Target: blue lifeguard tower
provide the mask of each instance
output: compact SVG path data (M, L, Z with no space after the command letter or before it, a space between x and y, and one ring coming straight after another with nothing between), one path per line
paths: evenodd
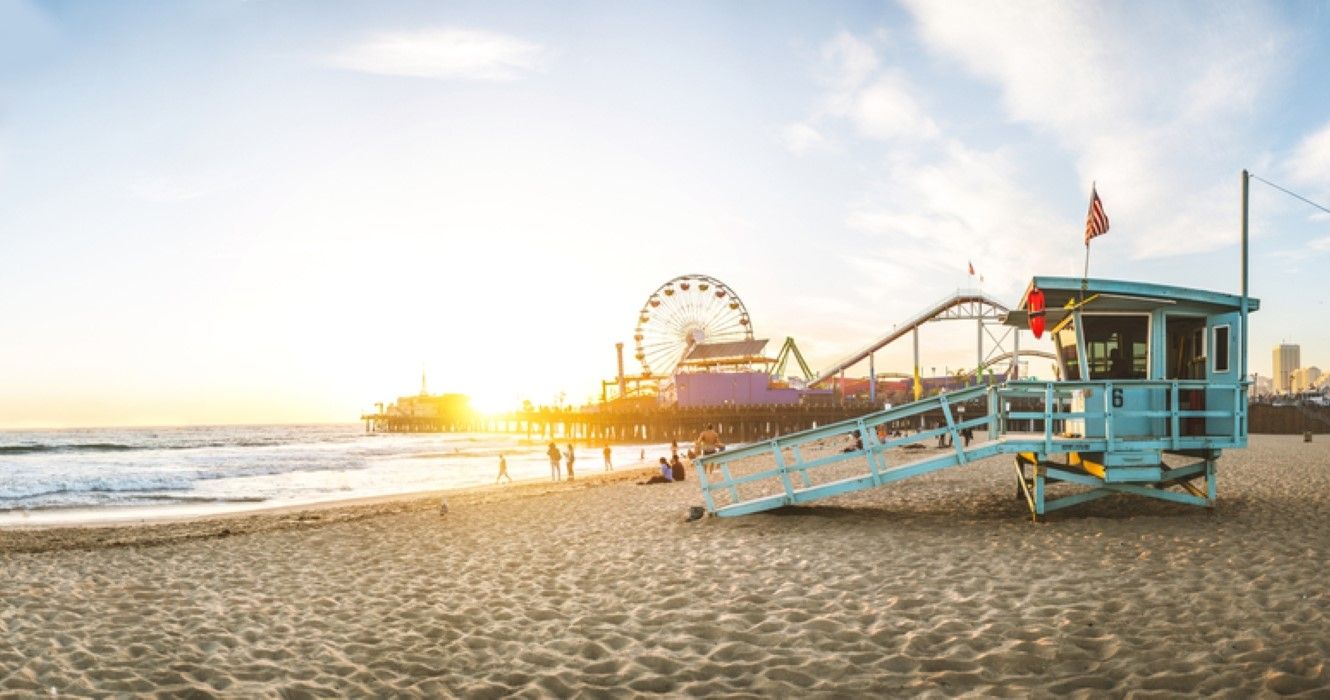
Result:
M1053 381L1018 379L941 394L872 414L699 458L695 466L708 512L724 517L798 504L878 486L1004 453L1016 456L1017 495L1027 501L1033 520L1059 509L1111 495L1128 494L1211 508L1216 500L1216 465L1223 449L1247 445L1246 314L1260 307L1257 300L1244 296L1156 284L1100 279L1035 277L1005 323L1022 328L1029 327L1031 298L1043 298L1045 322L1056 351L1058 378ZM1073 485L1050 498L1045 487L1057 482Z

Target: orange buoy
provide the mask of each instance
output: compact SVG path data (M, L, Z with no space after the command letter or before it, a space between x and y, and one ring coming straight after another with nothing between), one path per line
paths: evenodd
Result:
M1028 296L1028 308L1029 326L1036 339L1041 338L1046 326L1045 311L1045 296L1043 292L1037 288L1032 288Z

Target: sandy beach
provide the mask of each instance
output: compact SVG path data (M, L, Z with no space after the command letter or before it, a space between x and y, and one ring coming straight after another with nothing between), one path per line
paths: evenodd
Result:
M643 471L589 474L570 484L526 484L449 494L446 516L434 494L294 511L149 525L0 532L6 592L0 616L0 695L152 693L227 696L621 697L628 694L789 697L926 695L1152 697L1199 694L1327 696L1330 692L1330 602L1325 573L1330 549L1330 440L1255 435L1250 449L1227 452L1221 462L1219 507L1212 512L1130 497L1099 501L1033 524L1013 494L1010 462L999 458L804 508L740 518L686 521L688 507L702 502L695 482L638 487Z

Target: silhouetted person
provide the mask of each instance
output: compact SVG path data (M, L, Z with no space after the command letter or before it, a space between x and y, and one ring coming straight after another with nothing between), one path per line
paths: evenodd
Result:
M695 447L700 454L704 456L712 454L720 450L723 446L720 442L719 434L714 430L713 425L708 424L695 440Z
M686 479L684 466L677 452L670 461L671 475L673 481L683 481Z
M551 481L558 481L561 479L560 462L562 456L555 443L551 441L548 446L547 454L550 460L551 476Z
M574 464L575 458L573 446L572 444L568 444L566 453L565 455L566 459L567 477L570 481L574 479Z
M611 457L612 455L611 447L607 444L603 449L604 467L605 471L612 471L613 469Z
M1127 379L1132 377L1132 369L1130 363L1122 355L1120 348L1113 348L1109 354L1109 378L1116 379Z
M499 457L499 472L495 482L497 485L502 478L507 478L510 484L512 481L511 476L508 474L505 456L502 453Z

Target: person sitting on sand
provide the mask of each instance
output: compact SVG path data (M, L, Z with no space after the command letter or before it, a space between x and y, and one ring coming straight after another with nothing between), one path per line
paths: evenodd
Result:
M855 429L851 434L853 441L851 445L842 450L843 453L849 453L863 450L863 444L862 437L859 431Z
M670 461L671 475L673 481L686 481L686 474L684 466L677 452Z
M507 478L510 484L512 481L511 476L508 474L506 460L504 455L500 453L499 460L499 472L495 483L498 484L502 478Z
M642 485L666 483L673 483L672 470L668 461L665 457L661 457L659 461L660 474L654 475L644 482L638 482L638 485Z
M553 441L551 441L548 446L547 454L550 460L551 476L551 481L559 481L561 477L560 462L562 455Z

